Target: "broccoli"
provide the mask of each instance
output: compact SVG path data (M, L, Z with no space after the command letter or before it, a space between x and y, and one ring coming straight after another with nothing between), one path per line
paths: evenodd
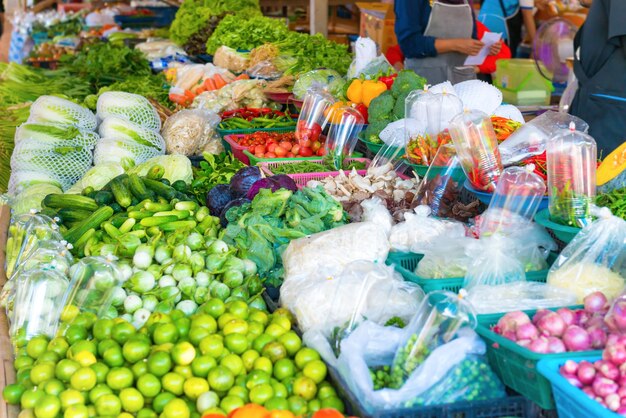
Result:
M382 142L379 136L380 132L388 125L389 121L385 120L381 121L370 122L363 134L363 137L368 141L374 143L380 143Z
M403 119L405 116L405 104L407 96L411 93L409 90L408 92L404 92L399 95L396 101L393 112L393 115L395 119Z
M385 91L377 97L372 100L368 109L368 121L371 123L377 121L385 121L389 122L392 118L392 113L394 108L395 102L394 97L390 91Z
M425 83L426 83L426 79L418 75L414 71L408 70L403 70L399 72L397 77L392 86L391 91L395 97L399 97L401 93L409 92L415 90L422 89Z

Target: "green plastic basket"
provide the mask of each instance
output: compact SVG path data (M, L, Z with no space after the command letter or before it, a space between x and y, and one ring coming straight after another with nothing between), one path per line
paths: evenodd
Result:
M395 270L401 274L405 280L418 284L427 293L432 291L443 290L450 291L456 293L461 289L464 281L464 277L457 277L438 279L418 277L414 272L419 262L424 256L421 254L394 252L390 252L386 262L389 265L394 265ZM542 282L546 282L549 269L527 272L526 277L527 281ZM551 266L559 255L555 253L551 253L547 261Z
M383 142L377 143L371 142L367 140L363 137L363 135L365 131L361 131L357 136L358 140L364 144L372 153L377 154L379 150L383 147L384 143Z
M263 132L284 133L295 132L296 125L287 127L265 128L236 129L232 130L218 129L216 130L219 135L223 138L227 135L237 135L252 134L258 132Z
M285 161L293 162L302 161L319 161L321 157L319 156L310 157L288 158L259 158L255 156L247 150L244 150L243 153L248 157L250 166L254 166L260 163L267 163ZM364 156L360 153L354 152L351 157L354 158L360 158Z
M493 370L500 378L505 385L531 400L544 409L556 409L552 393L552 388L549 380L539 373L537 369L537 363L544 359L574 359L597 355L601 356L602 350L593 351L558 353L560 354L542 354L533 352L494 332L490 329L504 315L486 316L479 317L477 332L487 344L487 358ZM525 311L531 318L536 311Z
M550 220L550 216L549 209L545 209L538 212L535 216L535 222L540 225L552 231L555 236L561 241L567 244L572 241L575 236L581 231L581 228L574 227L560 224L554 222Z

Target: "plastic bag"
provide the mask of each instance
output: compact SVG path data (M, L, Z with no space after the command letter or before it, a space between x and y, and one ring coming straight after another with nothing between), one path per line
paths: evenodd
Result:
M114 290L121 285L123 281L121 272L118 268L114 261L114 257L104 257L96 256L94 257L86 257L77 262L70 270L71 281L68 290L67 304L76 306L82 311L91 312L95 314L99 317L106 317L108 309L111 306Z
M265 60L257 63L251 67L247 68L244 73L248 74L251 78L258 78L268 80L273 80L278 78L282 76L283 72L277 69L273 62L269 60Z
M517 282L494 286L479 285L472 288L467 295L468 300L476 310L477 314L485 314L516 311L519 310L535 310L575 305L577 301L576 295L570 291L543 283L537 282Z
M626 221L612 215L606 207L594 211L598 219L583 229L576 236L564 249L551 268L547 280L548 284L573 291L578 297L578 302L582 303L585 296L596 291L601 291L610 300L621 294L624 288L626 279Z
M217 127L221 120L217 114L199 109L191 110L185 109L174 114L167 119L161 131L166 144L166 150L168 154L180 154L188 156L192 156L201 155L208 143L210 138L215 135Z
M464 280L463 287L469 291L476 286L495 286L509 283L522 282L526 280L525 270L523 264L515 255L515 241L510 238L498 234L491 236L482 238L475 243L469 251L472 255L473 261L470 265Z
M331 105L336 102L335 98L328 93L318 89L308 90L303 99L303 104L299 115L295 133L295 136L301 146L309 146L310 142L319 141L322 131L326 124L326 116Z
M450 133L463 169L471 185L480 191L493 192L503 169L498 148L498 144L495 132L489 116L479 111L472 110L464 112L454 117L450 123Z
M572 121L575 125L576 130L585 133L589 130L588 124L578 117L564 113L548 111L526 123L514 132L503 142L499 146L502 162L506 166L511 165L524 160L535 155L542 154L546 149L547 140L554 135L558 130L567 129Z
M56 270L35 270L26 273L26 277L19 278L21 285L17 286L13 314L9 317L10 323L10 334L13 341L24 338L27 340L38 335L43 335L53 338L58 328L61 314L65 304L68 281L66 277Z
M330 126L324 146L328 158L331 158L335 168L340 171L343 167L343 160L353 154L357 141L357 135L362 129L364 123L364 119L360 112L353 108L348 106L343 106L339 107L331 107L328 112L327 119L333 121Z
M425 206L418 206L413 213L404 213L405 221L394 225L389 236L389 240L392 250L406 252L422 253L426 252L435 240L444 238L453 240L464 237L466 231L464 225L457 221L437 219L431 216L431 211L429 207Z
M353 78L358 77L366 68L367 66L377 58L377 47L375 42L371 39L367 37L359 37L356 41L354 47L355 57L350 66L347 72L347 78Z
M420 305L410 323L403 329L405 338L398 348L394 357L392 368L391 387L397 389L403 386L417 368L427 359L434 349L455 339L459 330L463 327L468 326L472 328L476 327L476 315L471 305L462 298L450 292L444 291L436 291L429 293Z
M525 167L508 167L502 172L488 208L482 216L480 232L481 236L497 233L506 233L507 229L515 228L519 225L528 223L532 220L545 194L546 186L542 178L533 172L535 166L531 164Z
M393 225L393 219L387 208L379 197L375 196L371 198L361 202L361 205L363 212L361 219L362 222L371 222L381 227L388 234L389 234Z
M286 282L290 277L301 276L309 276L318 271L320 265L330 272L335 274L342 270L349 263L359 260L365 260L382 263L386 260L389 250L389 244L385 230L380 226L371 222L360 222L346 225L291 241L282 256ZM309 254L315 254L315 257L310 257Z
M468 267L472 262L473 258L469 255L468 248L477 240L467 237L463 237L452 240L443 239L435 241L425 253L424 256L418 263L414 273L423 278L434 279L440 279L456 277L464 277L467 272Z
M337 72L331 69L317 69L299 75L293 86L293 93L296 98L302 99L309 90L327 90L332 96L336 97L340 94L345 82L344 78Z
M362 61L358 63L358 57L356 57L348 71L348 78L355 78L363 76L366 79L374 79L379 74L388 74L396 72L394 69L389 63L384 55L380 55L368 61L364 66ZM358 71L356 69L357 65L363 65Z

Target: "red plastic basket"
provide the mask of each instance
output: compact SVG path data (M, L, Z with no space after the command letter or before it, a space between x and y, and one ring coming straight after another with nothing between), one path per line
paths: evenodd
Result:
M224 135L224 140L230 145L233 156L243 162L244 164L249 165L250 163L249 157L243 152L248 149L246 148L248 147L240 145L237 139L241 138L247 135Z

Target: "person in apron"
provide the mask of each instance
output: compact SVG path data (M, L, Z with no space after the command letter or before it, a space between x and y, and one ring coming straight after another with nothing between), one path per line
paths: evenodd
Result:
M533 13L535 4L534 0L485 0L482 5L478 16L478 20L488 27L490 31L503 34L503 38L507 43L512 52L515 57L518 48L522 41L522 26L525 26L529 38L532 44L536 31L536 26Z
M624 142L626 135L626 0L593 0L587 19L575 37L574 44L575 51L574 72L577 78L579 87L570 108L570 113L586 121L590 125L589 132L594 138L598 146L598 155L606 156ZM590 1L582 0L582 4Z
M460 82L477 78L474 66L464 66L464 61L468 55L476 55L482 47L483 43L471 37L475 34L474 19L471 6L467 0L448 0L448 4L440 0L435 0L431 3L427 0L395 0L394 7L396 18L395 31L402 51L406 58L404 66L427 79L429 84L437 84L448 80L454 84ZM492 48L492 52L499 53L499 43L496 48Z

